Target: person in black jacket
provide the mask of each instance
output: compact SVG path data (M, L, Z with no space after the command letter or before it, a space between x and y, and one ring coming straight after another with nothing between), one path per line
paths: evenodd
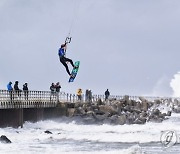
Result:
M105 101L108 100L109 96L110 96L110 93L108 89L105 91Z
M56 89L57 101L59 101L59 95L61 86L59 82L57 82L55 86Z
M21 97L21 91L23 90L19 89L18 84L20 82L16 81L15 80L14 89L15 93L20 97Z
M52 99L52 97L53 99L56 93L56 88L54 83L52 83L50 87L51 92L50 95L50 102Z
M25 100L28 100L28 84L26 82L23 86L24 96L25 96Z

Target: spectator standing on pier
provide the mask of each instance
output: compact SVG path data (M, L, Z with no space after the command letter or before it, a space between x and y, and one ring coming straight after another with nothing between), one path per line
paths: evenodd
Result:
M81 101L82 97L82 89L80 87L77 91L78 100Z
M51 92L50 96L50 100L51 102L51 97L54 97L56 93L56 88L54 83L52 83L50 87Z
M85 100L87 103L89 96L89 91L90 90L86 89L85 96Z
M7 86L7 89L10 95L10 99L12 102L13 94L12 82L10 81Z
M56 89L57 101L59 101L59 95L61 86L59 82L57 82L55 86Z
M12 82L10 81L7 86L7 90L10 91L14 90L13 89L12 86Z
M108 100L109 96L110 96L110 93L108 89L105 91L105 101Z
M21 97L21 91L23 90L19 89L19 88L18 84L20 83L17 81L15 81L14 88L16 94L20 97Z
M92 92L90 88L89 91L89 95L88 99L89 103L92 103Z
M89 89L87 89L85 93L85 100L89 103L93 102L92 101L92 91Z
M28 84L26 82L23 86L24 96L25 96L25 100L28 100Z

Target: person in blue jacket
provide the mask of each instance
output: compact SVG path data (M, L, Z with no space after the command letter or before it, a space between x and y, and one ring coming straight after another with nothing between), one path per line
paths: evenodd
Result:
M13 93L12 82L10 81L7 86L7 89L10 95L10 99L12 103L13 96Z
M14 90L13 89L12 86L12 82L9 82L7 86L7 90L10 91Z
M60 49L59 47L59 52L58 53L60 61L64 66L65 67L67 72L69 75L70 77L71 75L71 74L68 67L67 62L70 62L73 68L75 67L72 60L68 58L66 58L66 54L67 44L65 44L67 43L63 44L62 44Z

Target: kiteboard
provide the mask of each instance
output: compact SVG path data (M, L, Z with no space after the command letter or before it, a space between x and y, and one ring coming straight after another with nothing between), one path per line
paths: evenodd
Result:
M69 82L73 82L77 74L79 69L80 61L76 61L74 64L75 67L73 69L71 73L71 77L69 78Z

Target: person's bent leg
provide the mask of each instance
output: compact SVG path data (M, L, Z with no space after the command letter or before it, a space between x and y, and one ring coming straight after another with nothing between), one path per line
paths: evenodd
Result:
M74 66L73 61L71 59L67 58L66 57L66 61L70 62L72 66L73 68Z
M67 66L66 62L64 58L60 58L60 62L64 65L68 74L71 75L70 70L69 72L68 64Z

